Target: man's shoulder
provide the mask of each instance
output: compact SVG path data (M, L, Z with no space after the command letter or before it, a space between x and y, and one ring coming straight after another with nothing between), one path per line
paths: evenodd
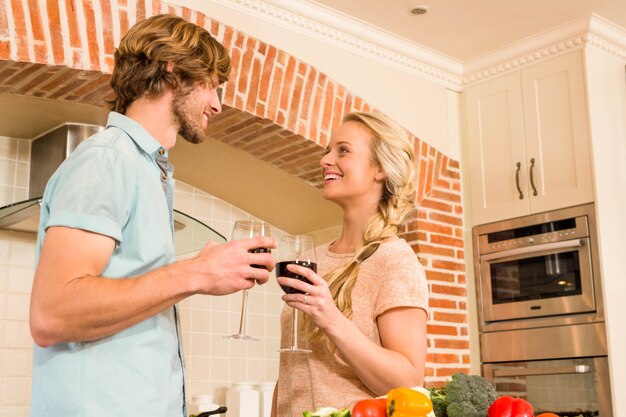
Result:
M108 148L125 152L131 151L137 152L136 146L134 146L132 138L122 129L116 126L108 126L108 127L93 135L84 142L87 147L99 147Z
M98 159L102 158L107 159L107 156L112 159L121 158L127 161L130 159L136 158L141 154L131 137L123 130L114 126L110 126L93 135L81 143L75 152L77 159Z

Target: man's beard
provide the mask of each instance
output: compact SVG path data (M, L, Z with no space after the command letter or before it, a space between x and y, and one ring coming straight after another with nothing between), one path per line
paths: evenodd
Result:
M193 86L182 86L177 90L172 103L172 111L175 120L179 125L179 129L178 133L182 138L191 143L196 144L203 142L206 137L206 132L201 123L197 119L193 117L193 107L195 98Z

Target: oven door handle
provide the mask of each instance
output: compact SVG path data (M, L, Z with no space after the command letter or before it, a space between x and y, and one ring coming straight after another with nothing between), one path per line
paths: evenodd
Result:
M590 372L590 365L572 365L570 366L551 367L535 368L513 369L497 369L493 371L493 377L499 377L523 376L540 375L572 374L581 374Z
M584 246L586 240L582 239L576 239L567 241L555 242L519 248L483 255L480 258L485 261L490 261L496 259L503 258L536 252L540 252L566 248L575 248Z

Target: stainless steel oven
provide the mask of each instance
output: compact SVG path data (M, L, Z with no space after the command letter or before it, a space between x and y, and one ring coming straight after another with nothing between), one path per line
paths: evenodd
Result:
M594 205L589 204L475 227L473 231L475 270L480 337L480 346L483 375L494 382L497 391L502 395L520 396L528 399L536 410L553 412L561 416L589 416L612 417L607 350L600 269L599 268Z
M489 364L483 366L483 372L486 378L490 380L501 395L507 395L524 398L532 404L536 415L545 412L552 412L562 417L577 416L590 417L595 416L606 417L612 415L610 394L608 390L604 389L604 384L609 384L608 366L606 356L596 358L579 358L524 362L516 362Z
M602 321L602 309L594 266L595 246L595 219L592 204L563 210L481 226L474 228L474 238L478 284L479 313L483 329L495 324L500 328L517 328L520 322L526 326L543 325L540 321L528 321L534 318L556 318L561 320L567 317L586 315L593 321Z

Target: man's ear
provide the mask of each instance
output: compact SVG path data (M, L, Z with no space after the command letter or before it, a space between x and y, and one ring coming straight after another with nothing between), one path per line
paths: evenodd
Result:
M170 60L169 62L168 60L167 67L167 71L169 72L173 72L174 66L174 61Z

